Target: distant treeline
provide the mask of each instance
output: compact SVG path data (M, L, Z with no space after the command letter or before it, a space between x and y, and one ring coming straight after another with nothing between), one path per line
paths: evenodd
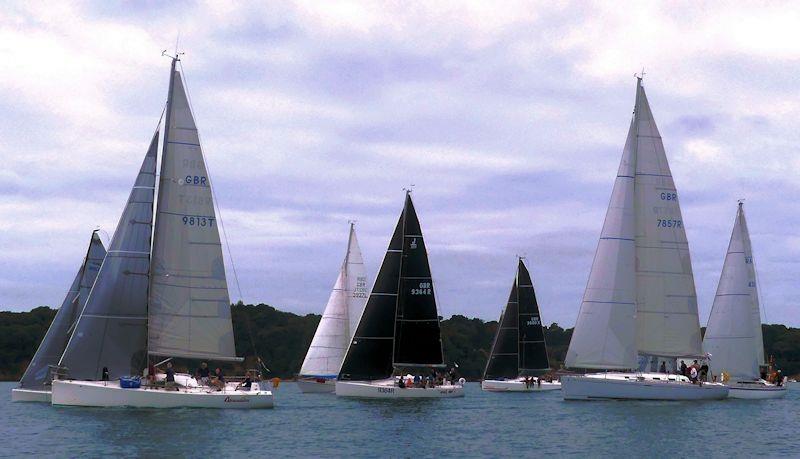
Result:
M301 315L280 311L266 304L248 305L239 303L233 306L232 311L237 353L246 358L248 367L255 367L253 355L259 355L270 370L269 376L291 378L298 372L321 316L316 314ZM55 314L55 310L45 307L38 307L29 312L0 312L0 380L18 380L33 355ZM486 362L497 325L496 321L485 322L479 319L471 319L458 314L441 322L444 349L448 364L458 363L461 375L469 379L480 379ZM791 376L800 374L800 329L787 327L783 325L763 325L763 333L767 354L775 356L778 367ZM563 329L556 323L544 328L552 367L558 369L562 365L573 329Z

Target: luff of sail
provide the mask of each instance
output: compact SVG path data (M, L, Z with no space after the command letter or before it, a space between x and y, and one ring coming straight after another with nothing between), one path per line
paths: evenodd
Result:
M112 377L139 374L145 365L147 325L147 291L150 267L150 253L158 132L153 137L113 236L107 253L71 339L59 364L66 367L71 378L78 379L101 379L103 367L107 367Z
M678 195L668 163L662 140L654 119L640 78L637 85L635 175L636 243L636 280L637 346L638 354L667 357L696 356L701 354L701 336L695 287L688 244L679 203Z
M213 202L213 197L196 126L180 74L174 67L177 60L173 60L168 100L152 254L148 318L148 349L150 354L177 357L222 360L236 360L228 290L222 251Z
M347 251L337 279L300 371L302 376L333 377L338 375L346 351L367 299L366 288L366 277L363 260L356 236L354 226L351 222Z
M734 380L753 380L759 378L759 355L763 356L763 342L760 334L761 324L760 317L753 314L754 309L758 311L758 299L752 253L742 204L740 202L738 209L718 286L703 342L704 351L710 354L709 365L713 374L728 373Z
M92 235L87 253L64 299L44 337L20 381L20 387L31 389L42 389L50 383L50 368L58 363L66 347L80 313L85 303L86 295L82 295L82 290L87 286L91 287L96 277L106 253L105 249L96 231Z

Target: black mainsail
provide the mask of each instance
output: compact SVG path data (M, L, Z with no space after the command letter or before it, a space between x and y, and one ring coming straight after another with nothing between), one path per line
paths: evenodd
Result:
M518 262L517 274L512 287L507 305L501 316L489 359L486 366L483 379L487 380L512 379L525 375L540 373L549 369L549 363L539 309L530 275L521 257Z
M338 380L376 380L388 378L392 375L394 367L438 367L444 365L439 320L428 258L420 225L410 194L407 192L403 211L400 217L353 339L348 349Z

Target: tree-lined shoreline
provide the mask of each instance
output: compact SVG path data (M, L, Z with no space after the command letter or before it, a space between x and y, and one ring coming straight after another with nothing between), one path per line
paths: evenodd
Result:
M260 356L270 371L268 375L287 379L297 374L321 316L317 314L300 315L279 310L266 304L250 305L239 303L231 307L237 353L252 363L254 354ZM0 381L15 381L19 379L36 350L56 311L48 307L38 307L26 312L0 312ZM481 377L497 326L497 322L455 315L441 322L443 345L448 364L457 363L461 374L468 379L476 380ZM774 355L778 366L788 375L800 375L800 328L794 328L779 324L762 325L767 356ZM571 328L565 329L555 323L544 327L552 368L559 368L563 362L572 332Z

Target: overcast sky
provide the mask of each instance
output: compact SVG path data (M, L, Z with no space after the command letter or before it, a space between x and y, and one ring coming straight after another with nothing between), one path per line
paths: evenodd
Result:
M629 124L635 93L634 72L647 71L644 82L678 188L691 250L702 324L707 320L739 199L744 197L767 321L799 325L800 221L797 121L800 117L800 4L706 7L693 2L662 6L644 1L623 8L615 3L491 2L270 2L238 7L230 3L98 2L94 3L24 2L3 6L0 17L0 310L27 310L38 305L59 305L85 252L92 228L112 234L166 99L169 60L159 55L179 38L186 79L245 302L264 302L295 313L322 312L345 252L349 219L353 219L372 280L403 204L403 188L414 183L414 198L428 247L441 314L497 319L513 280L517 254L526 254L545 321L572 327L579 308ZM239 296L229 267L232 301Z

